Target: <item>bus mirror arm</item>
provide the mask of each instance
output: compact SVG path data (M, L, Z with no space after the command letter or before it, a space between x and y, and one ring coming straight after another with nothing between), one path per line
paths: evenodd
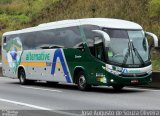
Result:
M152 37L154 41L154 47L157 48L158 48L158 37L154 34L150 32L145 32L145 34Z
M99 30L92 30L92 31L97 33L103 36L104 40L105 47L109 47L110 42L110 38L108 34L106 32Z

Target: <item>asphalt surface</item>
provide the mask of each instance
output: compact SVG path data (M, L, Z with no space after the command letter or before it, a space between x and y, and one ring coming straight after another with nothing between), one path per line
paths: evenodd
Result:
M3 110L20 110L24 111L22 115L30 116L34 115L35 116L39 116L43 115L44 116L44 113L46 113L46 116L53 115L53 113L56 115L75 115L75 113L72 113L72 110L160 110L160 90L148 89L137 88L125 87L122 91L118 92L114 91L112 88L108 87L94 87L89 91L85 92L77 90L79 89L74 85L61 84L55 85L49 85L44 82L39 82L32 84L23 86L19 84L19 80L17 79L12 79L5 77L0 77L0 109ZM41 112L45 110L47 112L43 112Z

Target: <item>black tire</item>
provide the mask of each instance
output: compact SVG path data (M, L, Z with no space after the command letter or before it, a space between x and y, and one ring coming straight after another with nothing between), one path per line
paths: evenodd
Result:
M83 71L80 71L77 76L77 82L79 90L84 91L89 90L91 87L91 85L87 84L86 77Z
M18 73L18 79L19 77L20 84L25 85L29 82L27 81L24 69L21 69Z
M122 85L115 85L113 86L112 86L115 91L121 91L122 90L124 86Z

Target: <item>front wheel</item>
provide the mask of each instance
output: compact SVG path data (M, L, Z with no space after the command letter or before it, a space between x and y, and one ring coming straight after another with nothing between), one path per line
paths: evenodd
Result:
M18 76L20 83L20 84L25 85L26 85L28 81L27 82L26 77L24 69L21 69L19 72L19 76Z
M88 90L91 86L92 85L87 84L86 77L83 71L82 71L78 73L78 78L77 85L78 83L78 88L82 91Z
M122 90L124 86L122 85L114 85L116 86L112 86L115 91L121 91Z

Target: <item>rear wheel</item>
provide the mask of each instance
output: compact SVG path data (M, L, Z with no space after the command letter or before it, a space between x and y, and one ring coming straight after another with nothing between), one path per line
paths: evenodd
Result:
M122 85L115 85L113 86L112 86L115 91L121 91L122 90L124 86Z
M26 85L28 81L27 81L24 69L21 69L19 72L18 76L20 83L20 84L25 85Z
M78 88L82 91L89 90L87 89L91 88L91 85L87 84L86 77L83 71L80 71L77 76L78 80L77 79Z

